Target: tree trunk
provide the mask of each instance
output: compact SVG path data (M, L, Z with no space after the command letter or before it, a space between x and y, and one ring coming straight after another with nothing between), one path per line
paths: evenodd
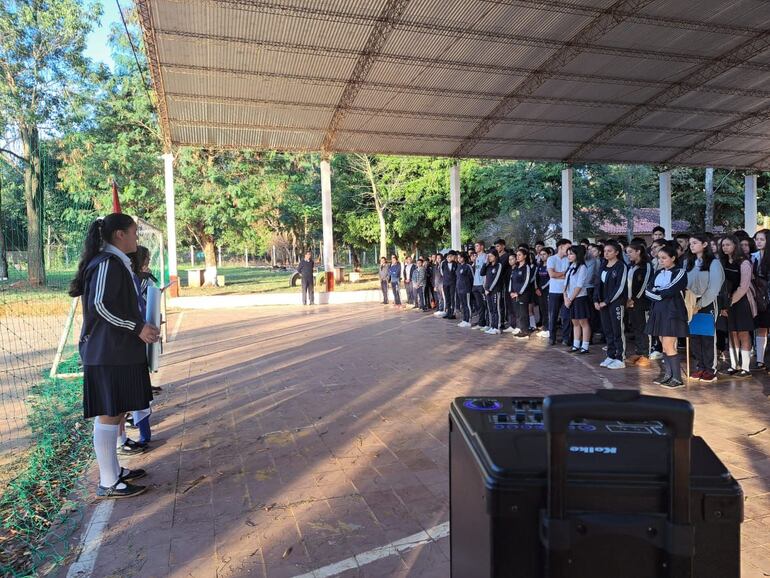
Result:
M387 244L387 231L384 213L379 203L375 198L375 206L379 223L380 240L379 247L379 253L380 257L388 258L387 251L388 253Z
M43 192L42 165L39 147L39 134L36 126L30 127L22 126L20 130L24 155L27 160L24 173L24 182L27 222L27 245L28 279L30 285L36 286L45 285L45 271L43 259L42 244Z
M216 286L218 270L217 265L217 257L215 240L212 235L205 234L201 234L201 242L205 259L204 286Z
M705 200L706 198L704 221L704 228L706 232L713 232L714 222L714 184L713 182L714 168L706 168L705 179Z
M359 272L361 269L361 263L358 254L357 250L355 248L351 248L352 259L353 269L354 271Z

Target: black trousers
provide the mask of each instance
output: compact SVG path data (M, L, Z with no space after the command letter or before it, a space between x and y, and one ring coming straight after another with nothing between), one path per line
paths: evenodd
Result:
M383 303L386 304L389 302L388 299L388 281L384 280L381 280L381 289L383 297Z
M391 285L394 298L394 303L397 305L401 305L400 290L399 282L395 281L397 282L391 282Z
M540 315L540 321L541 325L544 330L548 328L548 319L549 321L548 312L549 308L548 307L548 289L544 290L541 290L541 295L537 297L537 304L539 309Z
M473 287L472 294L474 303L478 314L478 319L477 324L482 327L488 326L488 317L485 296L483 286L477 285Z
M611 359L624 360L625 346L624 321L625 307L623 300L621 299L614 302L610 303L600 311L603 332L606 338L607 346L607 356Z
M630 323L631 332L634 337L634 347L636 355L649 356L650 350L650 340L649 336L645 334L645 329L649 313L648 308L641 306L639 302L635 302L633 307L627 310Z
M471 293L466 291L458 291L457 296L458 305L462 313L462 317L463 321L470 323L471 313Z
M485 295L489 319L489 326L494 329L500 329L500 324L501 310L500 306L501 294L495 291Z
M446 309L444 295L443 291L443 287L439 286L434 288L434 299L436 303L437 307L439 311L445 311Z
M507 282L506 285L506 290L503 291L501 295L501 324L500 329L505 328L509 322L510 316L514 314L513 302L507 289Z
M557 327L557 319L561 319L562 329L561 341L565 343L572 343L572 327L569 315L569 310L564 306L563 293L549 293L548 300L548 330L550 334L549 339L552 344L559 340L556 333Z
M314 303L314 280L302 278L301 281L302 299L303 305L306 305L308 300L311 305L315 304Z
M519 329L521 333L526 334L529 332L529 303L521 300L512 300L511 303L514 314L511 318L511 326Z
M443 285L444 305L444 310L447 314L448 317L454 316L456 301L456 287L452 285Z
M405 281L404 284L405 284L405 288L407 295L407 304L413 304L414 300L414 296L412 287L412 283L410 282Z

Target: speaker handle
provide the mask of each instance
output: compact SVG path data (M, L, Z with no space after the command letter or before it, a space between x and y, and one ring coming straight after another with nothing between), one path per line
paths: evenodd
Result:
M694 417L694 410L690 401L643 395L637 390L599 390L594 394L578 394L558 395L546 397L543 404L544 424L547 436L548 456L548 490L547 515L550 520L566 520L567 453L567 435L570 423L576 419L639 421L662 421L673 433L673 445L671 454L668 520L674 526L690 527L690 491L691 441ZM692 575L685 555L676 554L671 557L670 575L683 577Z

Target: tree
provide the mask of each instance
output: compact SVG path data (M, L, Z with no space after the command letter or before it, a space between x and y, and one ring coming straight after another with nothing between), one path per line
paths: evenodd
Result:
M85 5L77 0L5 0L0 6L0 118L5 119L4 134L8 129L21 141L21 154L5 148L4 154L15 157L24 164L24 191L28 224L27 231L28 277L30 284L39 285L45 282L42 246L43 177L40 146L41 133L63 128L81 108L88 97L87 82L94 74L84 54L86 36L102 12L99 3Z

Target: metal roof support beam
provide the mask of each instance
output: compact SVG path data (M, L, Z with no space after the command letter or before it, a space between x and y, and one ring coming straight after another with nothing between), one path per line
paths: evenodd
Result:
M671 171L667 171L659 173L659 195L660 217L660 226L665 229L666 238L673 238L672 223L672 196Z
M680 164L699 152L704 151L733 135L727 133L729 131L742 133L758 125L770 120L770 107L766 107L761 110L743 115L735 121L722 124L721 126L711 132L704 139L667 160L666 164ZM766 168L770 159L770 154L755 163L753 167L759 169Z
M573 199L573 168L569 167L562 170L561 204L562 220L562 238L568 239L574 242L574 222Z
M659 111L672 102L693 91L693 87L704 85L720 75L753 58L770 48L770 30L764 32L721 55L706 65L700 66L680 80L675 82L646 101L633 107L627 112L572 152L567 160L582 157L592 150L610 140L625 130L623 126L636 124L649 115ZM668 164L677 164L672 159Z
M223 45L240 45L253 49L260 48L286 54L325 55L333 57L343 57L358 58L360 52L349 49L290 43L173 30L155 30L156 36L178 38L203 44L217 42ZM434 57L428 58L418 56L387 53L380 53L377 60L388 63L419 66L428 66L461 72L471 71L517 77L524 77L537 69L516 67L478 62L448 60ZM547 76L552 79L575 82L596 83L647 88L667 88L671 83L654 79L640 80L634 78L592 74L583 74L557 71ZM770 91L730 86L709 85L697 87L701 91L710 93L770 99Z
M330 172L330 162L328 156L321 159L320 167L321 177L322 211L323 249L323 262L325 271L326 285L327 291L334 291L334 274L335 276L334 261L333 226L332 213L331 187Z
M572 61L585 50L581 45L591 42L603 36L623 21L624 17L618 15L618 11L637 11L653 0L619 0L589 23L553 54L535 71L529 75L510 93L498 104L482 122L478 124L461 145L454 152L454 157L467 156L481 138L485 136L497 122L492 119L502 116L506 116L522 102L522 97L531 96L546 82L548 75L563 68L567 64Z
M137 0L136 5L143 34L144 46L156 98L156 102L165 153L171 153L171 132L164 85L155 33L150 5L150 0Z
M757 229L757 174L745 175L745 214L744 229L748 234L753 236Z
M352 73L345 86L332 118L326 135L322 144L322 152L327 153L332 150L338 129L342 123L347 112L353 104L373 65L393 30L396 23L402 15L410 0L388 0L384 6L359 56Z
M460 164L457 160L450 169L450 210L451 248L456 251L461 251L461 195Z
M460 36L467 38L517 46L524 46L556 50L576 48L583 52L653 60L698 63L706 63L711 61L711 56L688 53L646 50L631 48L592 44L593 37L578 41L563 42L519 34L506 34L500 31L482 30L470 30L466 28L430 22L423 22L411 20L400 20L396 26L397 29L453 38ZM211 2L260 13L274 13L318 20L365 25L373 25L379 18L359 13L353 13L322 8L288 6L274 2L258 0L196 0L202 2ZM610 12L621 21L625 21L629 15L650 1L637 0L621 2L627 5L615 10L612 6L602 11L603 15ZM766 71L770 70L770 64L762 63L744 63L747 68Z

